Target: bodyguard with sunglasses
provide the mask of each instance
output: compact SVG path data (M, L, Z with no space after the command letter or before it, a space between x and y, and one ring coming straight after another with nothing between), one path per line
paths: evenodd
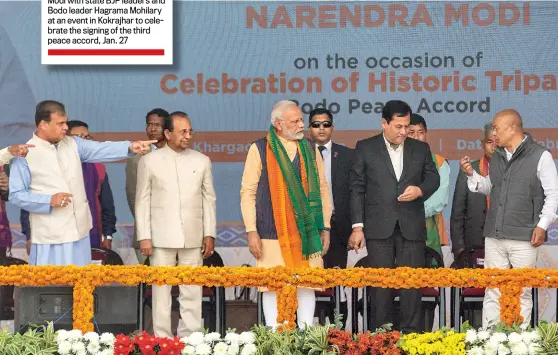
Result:
M330 243L330 250L323 258L325 268L346 268L348 252L347 246L352 229L350 210L349 172L354 160L354 150L332 142L331 138L334 129L332 112L323 108L316 108L309 113L309 129L310 135L317 145L324 161L326 178L333 203L333 212L331 220ZM343 316L343 324L345 324L347 316L347 309L346 296L342 294L340 312Z

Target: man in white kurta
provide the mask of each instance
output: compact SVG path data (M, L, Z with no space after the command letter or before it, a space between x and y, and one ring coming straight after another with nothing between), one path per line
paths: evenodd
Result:
M187 147L193 133L188 115L181 112L175 112L165 119L165 135L167 139L167 145L141 158L138 165L135 207L136 226L141 253L150 257L150 266L176 266L178 257L178 265L199 266L203 265L203 259L213 254L216 231L216 203L210 158ZM179 298L181 319L185 325L177 330L181 338L192 333L203 329L201 321L202 286L179 286L180 294ZM172 337L171 322L171 286L153 286L153 327L155 335L161 337Z
M32 245L29 260L30 265L72 265L82 266L91 263L91 248L89 238L89 231L92 226L92 219L85 191L82 167L81 162L106 162L120 160L137 153L147 151L150 142L95 142L67 136L67 119L64 104L51 100L42 102L37 105L35 118L36 132L28 143L34 145L25 158L16 158L12 160L9 183L9 201L20 208L30 212L31 236Z

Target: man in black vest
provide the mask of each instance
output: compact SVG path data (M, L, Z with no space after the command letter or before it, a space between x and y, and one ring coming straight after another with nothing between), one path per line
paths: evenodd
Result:
M331 203L323 166L323 160L315 144L304 137L304 118L302 112L295 102L283 100L274 105L271 115L271 125L267 136L257 140L251 145L246 160L241 186L241 210L246 230L250 252L256 259L257 266L269 268L284 266L295 268L323 267L322 255L327 255L330 239ZM312 325L315 311L315 290L298 286L297 291L298 306L297 311L297 322L300 328ZM264 288L260 288L266 326L277 328L278 313L276 292Z
M366 244L369 266L376 268L392 268L396 265L419 268L425 266L425 250L426 232L424 202L439 188L440 178L428 144L424 142L407 137L412 110L406 102L394 100L386 103L382 113L382 123L383 133L358 142L355 149L355 159L350 176L352 231L348 246L356 251ZM406 333L421 331L421 289L400 289L399 293L401 302L401 330ZM372 305L376 310L370 326L374 329L392 321L393 289L376 288L372 294Z
M309 113L309 130L312 140L317 144L324 161L325 174L333 204L333 212L331 220L330 243L329 251L323 258L325 268L346 268L348 255L347 247L349 238L352 231L350 213L349 172L354 160L354 150L332 142L331 138L334 129L332 112L323 108L316 108ZM339 312L343 315L343 324L345 324L347 316L347 304L344 292L342 292ZM330 318L330 322L335 321Z
M454 257L454 262L453 267L460 268L471 267L473 266L468 264L464 253L474 247L484 248L484 242L483 231L489 204L489 200L486 196L470 191L467 186L467 177L463 171L460 171L456 181L452 205L450 224L450 233L452 250ZM475 160L471 164L474 170L485 176L488 174L490 161L496 147L492 124L488 122L483 129L483 138L481 142L484 154L479 160Z
M512 268L536 267L538 248L547 240L546 231L556 216L558 204L558 180L557 171L551 153L524 132L521 118L518 112L510 108L497 113L492 122L497 146L491 162L488 177L483 177L473 170L469 157L461 158L461 168L468 177L467 183L470 190L490 196L490 205L484 226L485 248L485 267L506 269ZM483 328L498 323L500 318L499 289L486 289L483 307ZM523 326L529 326L532 308L531 288L524 288L521 298L521 314Z

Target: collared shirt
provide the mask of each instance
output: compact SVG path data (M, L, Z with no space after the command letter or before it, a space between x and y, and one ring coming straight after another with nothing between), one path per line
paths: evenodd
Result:
M403 154L404 142L397 146L398 147L393 148L391 143L386 139L385 135L383 135L384 140L387 148L390 159L396 175L397 180L399 180L401 176L403 168Z
M537 226L545 230L547 230L551 223L557 218L556 212L558 208L558 179L557 170L552 155L549 151L544 151L541 156L537 166L537 177L540 181L544 192L545 197L539 221ZM489 196L491 191L492 185L489 175L484 177L473 170L473 175L467 178L468 189L473 192L478 192L483 194ZM514 152L510 152L505 148L506 158L509 161L512 157ZM523 143L527 137L526 135L521 143Z
M322 147L326 148L321 151L323 159L325 170L325 177L328 184L330 194L330 198L332 202L332 207L333 211L335 210L333 202L333 198L332 175L332 141L330 140Z
M241 210L245 226L246 232L257 231L256 224L256 198L257 188L260 180L262 168L262 163L258 149L254 142L250 148L247 156L242 180L240 193L241 199ZM324 226L329 229L332 210L332 201L331 201L327 182L325 179L323 158L322 160L318 149L316 146L316 167L318 171L320 182L320 190L322 201L322 208L324 220ZM296 141L286 140L279 136L279 139L283 145L291 161L295 158L297 151L297 146Z
M387 150L398 182L402 174L403 166L403 158L404 142L400 144L394 148L391 143L387 140L383 133L383 138L386 145ZM364 227L364 223L356 223L352 225L352 228L359 227Z

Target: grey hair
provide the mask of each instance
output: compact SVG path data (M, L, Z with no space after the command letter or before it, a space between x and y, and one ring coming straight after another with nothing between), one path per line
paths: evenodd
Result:
M493 127L492 123L489 122L484 125L482 129L483 134L486 136L486 134L491 132L494 131L494 127Z
M282 100L277 103L274 106L271 113L271 122L272 126L277 120L282 120L283 118L284 113L290 108L294 106L294 107L298 107L298 106L295 102L288 100Z

